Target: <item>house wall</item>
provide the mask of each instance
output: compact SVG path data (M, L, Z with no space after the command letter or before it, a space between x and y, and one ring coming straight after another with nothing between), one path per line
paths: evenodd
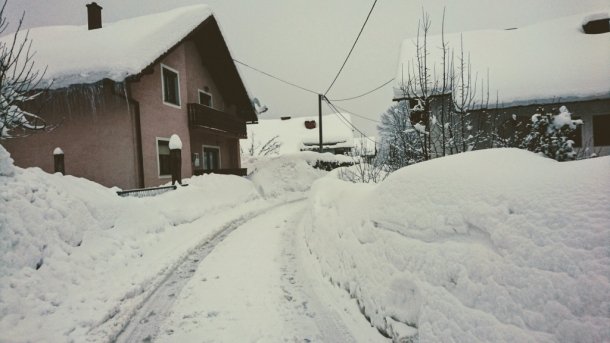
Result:
M199 129L189 129L187 103L199 103L198 90L207 86L213 98L213 108L223 111L229 111L231 106L226 106L223 97L211 77L202 60L194 43L187 40L176 47L152 67L152 72L143 74L139 80L131 83L131 95L140 105L140 113L142 132L142 140L144 183L146 187L164 184L171 181L171 176L159 176L157 144L157 138L168 138L173 134L177 134L183 142L182 157L182 178L190 177L194 168L192 159L193 153L199 153L202 157L202 144L220 146L221 156L221 168L239 168L239 148L237 138L227 137L209 130ZM163 103L163 95L161 71L161 64L179 72L180 107Z
M231 110L231 106L227 106L223 97L211 76L195 45L192 41L186 41L184 43L186 67L189 73L189 77L187 81L187 99L189 103L198 103L199 101L198 89L204 90L205 86L209 88L208 92L212 94L212 108L222 111L228 112Z
M24 167L39 167L48 172L53 172L53 150L58 146L65 152L65 174L83 177L109 187L131 188L137 185L137 168L136 143L134 131L134 106L128 106L126 98L116 91L112 83L100 84L82 86L50 91L41 95L33 101L24 104L23 109L39 114L49 124L47 132L34 133L26 137L4 140L0 143L9 151L17 166Z
M169 139L172 134L177 134L183 142L182 157L182 178L190 177L190 147L187 143L189 139L187 109L187 72L185 64L185 52L183 44L179 45L152 67L152 72L143 74L138 81L130 83L131 97L140 104L140 115L142 144L144 187L157 186L171 181L171 176L159 176L157 138ZM178 72L180 107L164 103L161 70L162 64Z

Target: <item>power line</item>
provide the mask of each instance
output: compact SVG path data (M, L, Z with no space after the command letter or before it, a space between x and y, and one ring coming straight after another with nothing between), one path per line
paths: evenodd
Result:
M324 95L328 94L328 93L338 78L346 64L356 45L368 21L375 6L377 2L377 0L375 0L357 36L352 46L341 67L336 75L334 79L324 94Z
M233 59L233 61L239 64L249 68L269 77L270 77L284 83L300 89L317 95L319 92L314 91L291 82L285 80L280 78L261 70L251 66L247 64L236 59Z
M352 111L341 107L337 105L333 105L337 108L345 112L360 118L366 120L371 121L377 123L381 123L377 120L371 119L365 116L357 114Z
M336 106L329 101L329 100L325 98L327 104L331 109L331 110L335 111L335 114L339 116L352 128L358 132L365 138L370 141L376 144L376 142L368 137L369 136L359 129L352 123L344 117L342 113L338 110Z
M339 99L332 99L332 101L337 102L346 101L356 99L365 96L378 90L382 88L394 80L396 79L394 78L392 78L383 84L365 93L361 94L360 95L347 98Z

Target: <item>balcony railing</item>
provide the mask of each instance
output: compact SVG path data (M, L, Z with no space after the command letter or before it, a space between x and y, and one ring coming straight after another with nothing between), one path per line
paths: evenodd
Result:
M246 124L244 120L235 115L217 110L210 107L194 103L188 103L188 111L189 127L192 128L202 127L225 132L237 135L240 138L247 138Z

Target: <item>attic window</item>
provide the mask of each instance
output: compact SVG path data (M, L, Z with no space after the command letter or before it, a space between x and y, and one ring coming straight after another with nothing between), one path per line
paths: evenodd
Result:
M180 107L179 78L178 71L170 68L164 65L161 66L162 72L163 102L166 104Z

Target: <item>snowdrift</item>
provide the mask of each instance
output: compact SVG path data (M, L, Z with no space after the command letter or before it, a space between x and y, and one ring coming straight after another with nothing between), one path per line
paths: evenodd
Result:
M494 149L457 155L410 166L396 172L378 185L354 185L329 176L316 182L312 188L308 212L302 224L310 252L318 259L326 276L357 299L363 313L379 331L396 340L431 342L601 342L610 340L610 256L607 251L610 238L610 157L562 163L517 149Z
M7 151L0 145L0 341L47 341L51 342L111 340L122 327L114 324L113 319L126 317L149 292L157 281L195 246L215 233L224 225L247 212L266 206L251 182L237 176L207 175L186 180L189 186L151 198L121 198L112 190L84 179L58 174L48 174L37 168L22 169L14 166Z
M317 163L325 163L337 165L344 163L353 163L354 159L350 157L342 155L334 155L330 153L304 152L295 153L268 157L250 157L242 160L242 166L248 168L250 174L248 177L256 186L259 192L267 198L272 198L282 196L288 194L299 194L309 190L314 181L328 173L322 170L313 168Z

